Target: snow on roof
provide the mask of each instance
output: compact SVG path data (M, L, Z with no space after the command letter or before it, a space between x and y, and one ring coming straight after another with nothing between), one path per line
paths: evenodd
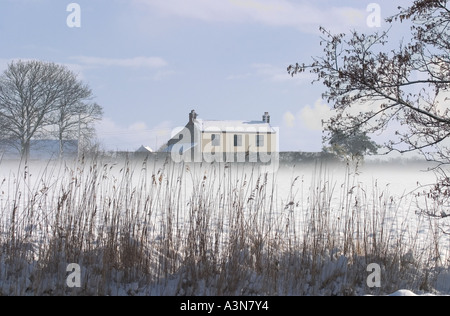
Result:
M152 152L154 151L150 148L152 147L147 146L143 146L143 145L136 151L139 152Z
M196 125L201 131L214 132L224 132L228 131L231 132L235 131L242 132L251 132L272 133L276 133L275 129L272 128L270 124L262 121L248 121L226 120L206 120L198 119L194 121Z

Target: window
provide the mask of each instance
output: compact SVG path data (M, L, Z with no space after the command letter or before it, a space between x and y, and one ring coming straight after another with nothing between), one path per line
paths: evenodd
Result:
M234 147L238 147L242 146L242 135L234 135Z
M263 147L264 145L264 135L256 135L256 146L259 147Z
M220 146L220 134L212 134L211 136L211 140L212 146Z

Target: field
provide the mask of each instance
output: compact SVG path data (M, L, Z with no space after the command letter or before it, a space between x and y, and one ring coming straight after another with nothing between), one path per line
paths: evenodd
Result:
M21 162L17 161L0 161L0 295L331 295L383 295L406 289L418 294L450 295L450 240L448 222L422 215L421 211L446 207L434 203L424 195L436 179L433 171L423 172L430 166L417 162L337 163L315 162L284 165L270 173L257 164L232 164L218 163L176 164L168 160L84 158L76 161ZM79 281L71 284L73 262L80 268ZM380 268L379 274L373 278L372 264Z

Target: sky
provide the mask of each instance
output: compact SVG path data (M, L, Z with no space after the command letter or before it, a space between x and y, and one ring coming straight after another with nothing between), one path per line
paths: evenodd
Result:
M272 125L279 128L279 151L320 151L323 145L321 121L331 115L330 105L320 98L325 88L319 83L311 84L314 77L308 73L292 77L285 70L290 64L311 62L312 57L321 55L319 26L323 26L335 33L356 30L369 33L388 29L383 19L397 12L397 6L407 7L412 1L379 1L347 0L342 1L264 0L0 0L0 72L4 71L12 60L41 60L65 65L92 89L96 102L103 107L104 117L97 125L97 137L104 150L136 150L142 145L157 149L166 142L177 128L186 124L190 110L195 110L202 120L261 120L264 112L269 112ZM394 28L393 33L401 38L401 31ZM382 23L376 23L379 15Z

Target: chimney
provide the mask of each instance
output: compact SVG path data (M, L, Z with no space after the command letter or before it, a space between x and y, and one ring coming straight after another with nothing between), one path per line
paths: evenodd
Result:
M197 112L196 114L195 110L192 110L189 114L189 123L193 123L193 121L197 119Z
M263 122L266 123L270 123L270 117L269 112L265 112L263 116Z

